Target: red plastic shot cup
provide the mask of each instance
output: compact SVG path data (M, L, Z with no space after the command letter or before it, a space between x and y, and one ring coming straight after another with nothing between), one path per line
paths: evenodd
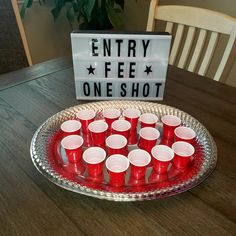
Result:
M193 155L195 151L194 147L190 144L186 142L182 141L177 141L179 142L175 142L172 146L173 152L174 150L175 156L174 154L173 164L176 169L184 169L188 167L191 162L192 158Z
M96 112L92 110L82 110L76 113L78 114L76 114L77 118L80 120L82 127L83 134L84 133L88 133L88 125L92 122L94 121L96 114Z
M76 120L68 120L64 122L63 122L60 127L64 134L66 136L76 134L74 135L79 135L80 133L81 124L80 121Z
M128 145L132 145L137 144L138 140L137 130L132 131L131 129L130 135L128 139Z
M82 151L83 139L81 136L77 135L69 135L62 139L61 144L63 148L64 148L69 162L72 163L76 163L80 161L82 156Z
M124 110L122 114L123 114L124 119L130 122L131 126L131 131L135 131L137 128L138 121L141 114L140 110L139 110L135 108L128 108Z
M149 153L151 153L151 149L156 145L157 141L160 136L160 132L156 129L151 127L145 127L140 129L139 133L140 139L139 137L138 147L145 150Z
M156 126L157 121L158 123L158 118L155 114L149 113L145 113L141 115L139 119L139 120L141 123L141 128L147 127L151 127L155 128Z
M129 121L125 120L117 120L113 122L111 126L112 132L112 134L118 134L122 135L128 139L130 135L130 133L131 125Z
M172 115L166 115L162 117L161 120L163 124L163 137L167 139L173 139L174 137L174 132L175 128L177 128L181 123L181 119L176 116Z
M174 131L175 137L175 141L184 141L189 143L193 145L194 141L196 137L196 134L194 130L190 128L181 126L182 127L177 127Z
M148 179L149 184L152 183L150 184L155 183L160 183L166 181L168 179L168 175L167 173L159 174L154 170L153 170L150 175Z
M134 178L139 179L145 178L146 169L149 164L151 160L151 156L150 155L147 151L140 149L136 149L131 151L130 151L128 155L128 158L130 162L131 172L131 174Z
M174 139L167 139L164 137L162 137L160 144L165 145L171 147L172 147L173 143L174 143Z
M110 109L106 109L102 111L103 117L104 115L105 120L108 125L108 129L110 132L111 128L111 124L116 120L118 120L121 114L120 110L113 108L108 108Z
M153 147L151 152L153 159L153 168L155 172L159 174L163 174L167 172L168 170L168 168L171 162L174 157L174 151L169 147L165 145L158 145L154 147Z
M124 136L117 134L113 134L115 135L110 135L106 140L107 151L109 156L114 154L118 154L127 155L128 152L127 147L127 140Z
M92 142L91 142L93 146L97 146L100 147L105 148L106 133L108 128L107 122L99 120L98 121L94 121L89 124L88 128L90 132L91 136Z
M145 191L143 187L144 187L145 184L146 186L146 179L144 178L138 179L134 177L131 175L130 176L128 183L130 185L131 185L134 191L140 191L144 190Z
M129 161L127 157L123 155L119 154L115 154L108 157L105 164L109 174L109 181L110 185L117 187L120 187L124 185L125 183L125 176L126 172L129 167Z
M91 177L95 177L99 176L103 173L103 169L104 161L106 157L106 153L105 150L99 147L91 147L84 151L83 156L83 160L86 162L88 174Z

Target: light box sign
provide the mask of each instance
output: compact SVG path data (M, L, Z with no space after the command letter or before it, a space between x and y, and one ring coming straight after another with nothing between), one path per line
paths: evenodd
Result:
M76 91L76 98L85 100L89 99L93 100L116 99L151 100L162 100L164 92L166 77L168 63L171 38L169 34L152 33L148 32L142 33L132 33L90 32L79 31L71 33L74 72Z

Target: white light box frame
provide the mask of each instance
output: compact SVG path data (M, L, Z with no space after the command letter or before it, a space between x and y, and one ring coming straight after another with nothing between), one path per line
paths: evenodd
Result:
M163 100L169 56L171 37L168 33L157 33L153 32L133 33L99 32L78 31L71 34L73 61L74 72L76 92L76 98L79 100L103 100L118 99L141 100Z

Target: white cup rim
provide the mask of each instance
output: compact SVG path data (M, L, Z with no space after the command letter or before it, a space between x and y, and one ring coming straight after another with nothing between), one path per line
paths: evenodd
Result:
M167 124L165 125L176 127L174 126L179 126L181 123L181 119L178 117L174 115L164 115L161 119L162 123Z
M190 144L186 142L182 141L179 141L175 142L172 146L172 148L175 154L179 155L177 156L187 157L192 156L194 154L195 150L195 148ZM185 153L182 151L180 151L182 148L183 151L183 148L185 148L188 150L184 150L187 152Z
M81 125L80 121L76 120L66 120L68 121L64 121L61 125L60 127L63 132L68 132L68 133L72 132L79 131L81 127Z
M109 109L104 109L102 112L102 113L105 118L112 119L119 118L121 114L120 110L119 110L115 108L107 108Z
M110 156L109 156L106 161L105 164L107 169L110 171L114 173L120 173L126 171L129 167L129 163L130 165L128 158L126 156L119 154L115 154ZM119 161L123 163L123 165L121 169L117 170L111 167L112 163Z
M110 148L114 149L118 149L122 148L126 146L128 141L127 140L123 135L115 134L113 134L106 138L106 145ZM122 144L118 145L114 142L117 141L117 140L121 142L121 143Z
M131 127L131 125L129 121L125 120L115 120L114 123L113 121L111 126L113 130L114 129L116 131L120 131L120 132L129 130Z
M151 159L151 158L150 154L146 151L142 149L135 149L131 151L130 151L128 155L128 158L131 164L135 166L141 167L145 167L146 166L150 163ZM142 163L139 161L141 160L145 161ZM135 162L138 161L140 162ZM136 161L135 159L136 157Z
M152 148L151 153L153 157L157 160L164 162L171 161L174 157L174 152L171 148L166 145L164 145L160 144L162 145L157 145ZM158 155L157 153L158 151Z
M155 114L151 113L144 113L142 114L141 114L139 119L140 121L141 122L147 124L153 124L158 122L158 118Z
M99 147L90 147L84 151L83 154L83 159L86 163L91 164L98 164L104 161L106 157L106 152L103 148ZM91 161L90 157L91 159L93 155L97 155L96 156L97 159L93 158Z
M100 133L104 132L108 129L108 125L105 121L101 120L96 120L98 121L94 121L89 124L88 127L89 130L94 133ZM99 125L100 123L100 127Z
M141 128L139 132L140 137L141 137L146 140L155 140L159 138L160 137L160 133L156 128L150 127L143 127L145 128ZM147 137L147 133L150 132L152 133L150 134L152 134L156 137Z
M76 113L76 116L81 120L90 120L94 118L95 118L96 114L97 113L93 110L85 109L87 110L81 110Z
M78 135L71 135L64 137L61 142L62 147L65 149L69 150L73 150L81 147L82 146L84 141L82 137Z
M188 127L180 126L181 127L177 127L174 131L175 135L180 138L187 140L190 140L196 137L196 134L194 130Z
M125 108L127 109L123 110L123 116L131 119L139 118L141 114L140 110L139 110L135 108Z

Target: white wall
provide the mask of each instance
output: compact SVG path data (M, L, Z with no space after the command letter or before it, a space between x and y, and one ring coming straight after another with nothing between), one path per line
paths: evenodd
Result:
M54 22L50 9L52 8L51 1L47 1L47 4L40 5L38 1L34 1L32 8L27 9L26 12L25 17L22 19L24 27L32 58L33 64L48 60L53 58L65 55L70 54L71 51L70 46L70 33L72 30L66 18L65 14L61 14L61 16ZM21 0L19 3L19 10L21 7Z

